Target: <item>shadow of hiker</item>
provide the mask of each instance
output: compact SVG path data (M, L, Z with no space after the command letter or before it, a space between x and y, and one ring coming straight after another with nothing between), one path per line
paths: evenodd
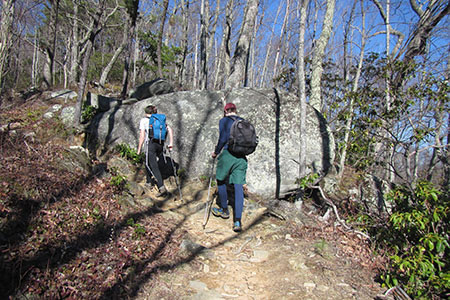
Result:
M169 154L165 155L161 153L158 158L158 166L161 173L163 180L167 179L172 176L178 176L178 172L180 167L179 165Z

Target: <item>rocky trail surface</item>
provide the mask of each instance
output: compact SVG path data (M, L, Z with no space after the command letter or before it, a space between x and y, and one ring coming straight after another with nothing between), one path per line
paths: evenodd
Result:
M383 293L383 289L375 280L375 273L368 250L355 236L342 232L337 228L319 221L311 214L306 213L305 205L302 213L287 204L276 209L287 218L274 217L262 201L254 197L246 197L243 216L243 231L239 233L232 232L232 218L224 220L210 215L207 225L203 228L208 192L204 184L199 182L186 185L183 189L183 198L181 202L174 184L169 189L172 193L164 199L155 198L153 191L148 190L139 201L159 208L160 214L178 221L178 230L185 233L180 249L189 259L185 260L169 270L159 273L158 284L142 284L136 299L315 299L374 299ZM210 199L216 196L212 193Z

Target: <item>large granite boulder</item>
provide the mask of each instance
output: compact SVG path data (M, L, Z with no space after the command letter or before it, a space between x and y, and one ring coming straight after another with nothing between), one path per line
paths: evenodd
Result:
M248 156L249 167L247 174L247 182L249 190L267 198L276 197L297 187L295 182L298 177L299 135L299 107L298 98L291 94L279 93L272 89L256 89L244 88L225 93L224 91L187 91L157 96L128 105L117 106L106 112L98 115L92 124L92 133L99 138L95 142L103 147L110 147L116 144L125 143L137 149L139 120L144 116L144 108L151 104L158 106L158 112L166 114L168 122L174 130L175 141L173 158L190 177L198 177L202 175L209 175L212 163L211 154L217 142L219 121L223 115L223 107L226 100L237 105L239 115L251 121L255 126L260 141L255 153ZM321 114L307 105L306 135L307 147L307 166L311 171L326 173L334 160L334 139Z

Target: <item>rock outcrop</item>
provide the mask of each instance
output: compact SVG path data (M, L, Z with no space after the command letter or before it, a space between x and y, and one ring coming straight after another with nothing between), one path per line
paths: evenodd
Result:
M209 175L212 163L211 155L218 138L218 123L223 114L224 102L234 102L237 106L239 115L251 121L255 126L260 141L255 153L248 156L249 167L247 174L247 184L250 191L267 198L276 197L297 187L295 183L298 176L299 136L299 109L298 98L291 94L280 93L271 89L255 89L245 88L232 90L231 92L219 91L193 91L179 92L157 96L126 105L116 105L109 110L96 116L91 125L92 136L96 137L95 143L102 148L109 148L114 145L124 143L137 148L139 132L139 121L144 115L144 108L151 104L158 106L158 112L166 114L169 125L174 129L175 144L173 158L190 177ZM322 115L312 107L307 106L306 134L307 148L307 166L310 171L326 173L334 160L334 139Z
M143 83L143 84L137 87L130 92L130 97L140 100L163 94L172 93L174 90L173 86L166 80L161 78L158 78L151 81Z

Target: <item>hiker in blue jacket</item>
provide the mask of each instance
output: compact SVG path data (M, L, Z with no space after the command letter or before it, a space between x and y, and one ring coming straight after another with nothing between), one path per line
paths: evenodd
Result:
M162 176L158 166L158 162L157 157L160 156L164 149L165 139L156 139L149 136L149 121L152 114L157 114L157 109L154 105L149 105L144 109L145 113L145 117L141 119L139 127L140 131L139 142L137 152L137 154L140 154L143 147L143 145L147 152L146 159L146 180L147 184L151 184L152 174L156 180L156 182L158 189L158 197L165 195L168 192L164 184ZM168 142L167 147L170 152L173 148L173 132L170 126L166 125L166 130L168 138Z
M216 172L216 177L220 202L220 207L213 207L212 212L214 216L229 219L227 184L234 184L234 198L235 202L234 209L234 218L233 229L236 233L242 230L242 225L241 220L243 208L244 200L243 184L246 183L247 160L245 156L241 157L235 156L228 151L228 142L232 125L234 121L231 116L237 117L237 110L235 104L231 103L227 103L224 108L224 116L219 122L219 139L212 156L214 158L218 157ZM225 182L227 178L229 182Z

